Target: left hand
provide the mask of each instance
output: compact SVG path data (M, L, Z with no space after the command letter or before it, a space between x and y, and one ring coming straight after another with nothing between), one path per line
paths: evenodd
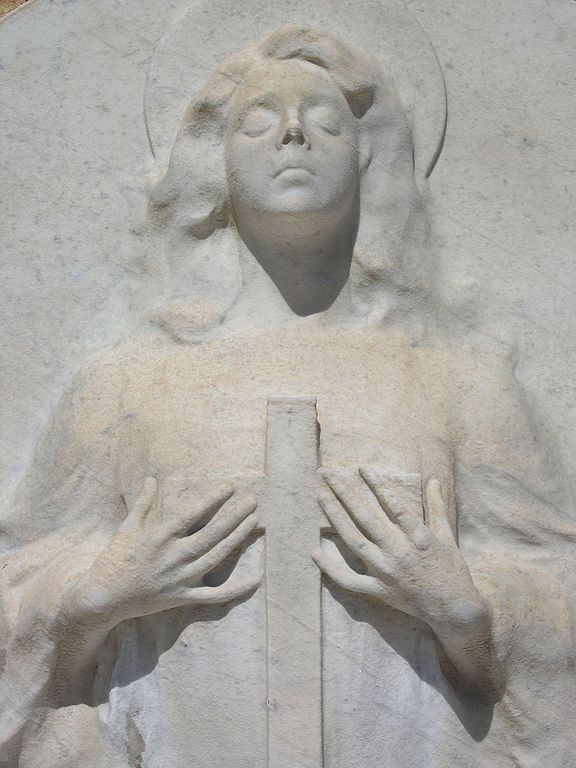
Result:
M425 485L423 503L412 501L413 508L399 498L386 481L386 477L371 469L360 469L360 475L353 478L340 473L326 472L324 476L331 490L321 495L319 501L327 517L347 547L365 563L369 575L362 575L353 570L341 556L320 550L312 556L320 569L337 584L351 591L373 596L393 608L425 621L439 635L474 632L486 619L489 612L486 603L476 588L449 522L448 507L438 480L432 477ZM428 524L423 523L423 510Z

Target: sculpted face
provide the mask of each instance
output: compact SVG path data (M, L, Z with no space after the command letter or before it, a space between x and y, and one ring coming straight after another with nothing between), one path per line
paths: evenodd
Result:
M301 214L332 210L339 212L355 198L359 183L359 126L344 96L322 69L307 62L291 60L262 62L252 70L248 79L236 92L230 111L226 139L226 167L230 197L237 208L248 208L254 211Z

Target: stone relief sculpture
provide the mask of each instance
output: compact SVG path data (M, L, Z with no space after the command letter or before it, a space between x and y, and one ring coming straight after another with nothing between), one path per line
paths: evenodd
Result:
M574 755L567 712L573 694L574 632L568 596L573 538L567 484L507 361L485 352L477 340L455 333L428 245L426 166L393 83L366 53L323 31L286 25L226 61L187 106L166 171L150 192L150 233L169 261L170 300L135 337L89 361L67 387L10 510L2 585L5 661L1 692L0 746L1 766L149 766L270 766L274 768L414 768L418 766L570 766Z

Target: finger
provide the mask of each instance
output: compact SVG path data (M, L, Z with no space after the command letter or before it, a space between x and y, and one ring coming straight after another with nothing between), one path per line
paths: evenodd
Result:
M251 514L234 530L225 538L213 547L205 554L191 564L190 569L192 575L205 574L211 571L219 565L245 542L258 525L258 521L255 515Z
M221 604L230 602L247 596L256 591L262 580L262 573L255 576L238 579L231 577L223 584L215 587L208 587L206 586L193 588L190 592L190 603L202 605L203 604Z
M232 496L235 490L234 486L230 484L226 484L204 498L190 510L183 513L166 522L166 530L169 536L182 536L187 535L192 527L202 521L202 519L213 514L223 506Z
M155 477L149 476L145 478L141 491L129 511L127 522L130 524L143 522L151 508L155 504L157 493L157 481Z
M448 505L444 499L441 485L439 480L435 478L430 478L426 484L424 494L424 504L426 516L426 521L432 532L441 539L447 543L456 544L456 537L451 525Z
M368 564L372 564L377 565L379 553L378 548L363 535L352 521L347 511L333 493L328 492L320 494L319 502L327 517L349 549Z
M352 569L343 559L337 559L318 550L312 554L312 558L322 572L338 585L350 591L380 597L384 597L386 590L380 581L374 577L359 574Z
M423 543L430 538L430 533L422 521L410 511L407 504L402 502L390 487L386 480L371 468L361 468L360 473L375 496L382 508L388 516L411 540Z
M241 500L224 505L214 516L206 526L196 533L180 540L179 544L183 552L187 557L198 558L216 545L239 526L241 522L256 510L258 500L253 496L249 496Z
M359 529L363 532L375 543L383 545L390 534L395 531L385 514L377 514L381 512L375 504L371 510L369 494L364 500L358 489L353 486L352 478L345 478L333 472L323 472L324 479ZM357 476L355 481L359 484Z

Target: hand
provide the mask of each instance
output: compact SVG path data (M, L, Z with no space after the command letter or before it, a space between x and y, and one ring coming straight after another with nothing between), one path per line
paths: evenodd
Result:
M148 477L139 496L112 540L68 593L65 603L66 615L77 622L98 628L110 628L123 620L154 613L181 606L226 603L246 595L256 589L261 579L260 573L249 579L236 579L233 573L224 584L212 587L203 585L203 577L219 565L243 544L256 528L257 521L254 513L257 503L254 497L235 497L233 487L222 488L177 518L163 518L157 496L157 484L154 478ZM193 533L189 532L208 518L208 522Z
M331 555L321 550L313 556L320 569L336 583L349 590L373 596L391 607L411 615L428 623L438 635L471 631L484 626L487 619L487 606L474 584L449 522L448 506L442 495L440 484L436 479L429 480L424 490L424 511L421 503L414 502L412 509L393 491L389 482L375 470L361 469L359 477L351 478L335 473L324 473L330 489L318 499L326 515L347 547L365 563L369 576L355 572L337 553ZM428 526L423 522L423 510Z

